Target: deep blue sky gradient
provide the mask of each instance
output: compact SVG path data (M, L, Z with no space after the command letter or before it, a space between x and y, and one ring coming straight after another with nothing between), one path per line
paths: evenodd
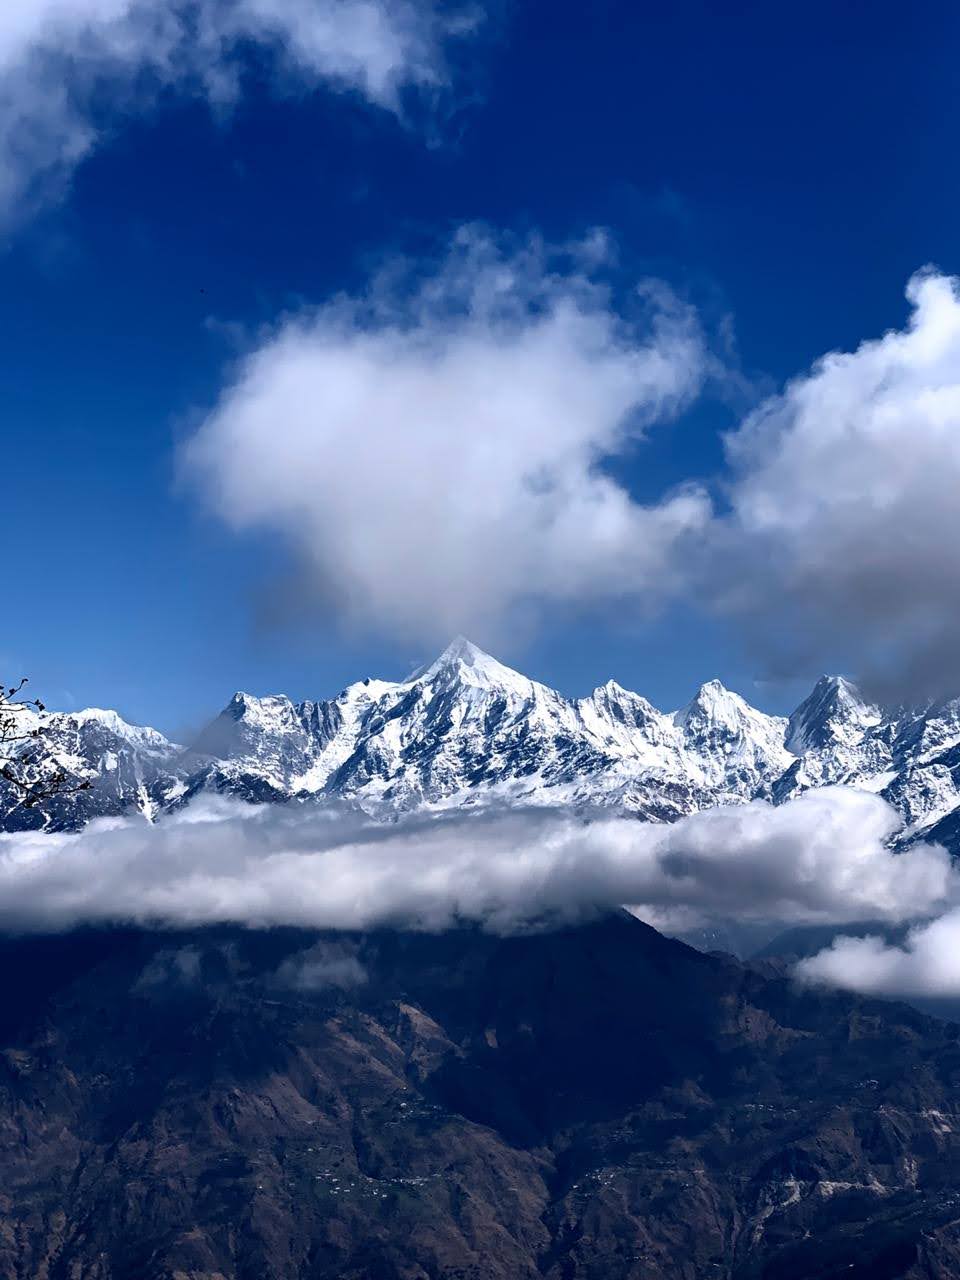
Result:
M528 0L498 13L486 38L471 48L466 90L433 139L354 98L325 92L279 101L254 69L239 109L218 121L200 104L171 100L151 116L117 123L112 140L79 169L68 197L13 233L0 248L0 371L7 468L5 534L14 589L0 646L6 676L26 673L55 706L113 705L129 717L184 734L238 688L321 697L366 674L400 676L428 656L381 637L343 637L332 620L302 629L262 626L258 603L286 562L270 539L236 538L220 527L176 480L175 445L211 404L242 344L285 310L361 285L384 255L434 253L456 223L475 220L558 239L607 225L619 243L624 272L661 275L701 308L710 324L731 317L743 370L757 387L774 387L830 348L847 347L904 321L904 282L923 263L960 272L957 55L960 50L960 9L949 3L673 4ZM585 622L560 626L500 656L568 692L581 693L612 675L667 707L684 701L701 680L717 675L761 705L781 710L798 691L753 684L750 660L716 624L677 614L642 628ZM622 472L637 495L650 498L681 479L716 476L733 407L707 401L672 428L661 428Z

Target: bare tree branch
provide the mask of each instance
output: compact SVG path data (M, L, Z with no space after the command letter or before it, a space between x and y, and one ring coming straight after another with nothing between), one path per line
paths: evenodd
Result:
M21 693L28 682L25 676L15 685L0 685L0 777L20 794L15 807L29 808L54 795L72 793L89 789L91 785L89 780L67 787L68 775L37 753L24 749L23 744L42 741L45 729L43 718L46 708L41 699L28 699Z

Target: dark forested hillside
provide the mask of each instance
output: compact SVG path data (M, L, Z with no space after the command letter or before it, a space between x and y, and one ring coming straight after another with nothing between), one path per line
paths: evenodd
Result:
M1 949L0 1276L8 1280L420 1280L427 1277L678 1278L953 1277L960 1271L960 1050L957 1027L894 1005L799 990L723 958L704 956L623 914L571 931L502 939L477 933L312 935L297 932L95 933L5 941Z

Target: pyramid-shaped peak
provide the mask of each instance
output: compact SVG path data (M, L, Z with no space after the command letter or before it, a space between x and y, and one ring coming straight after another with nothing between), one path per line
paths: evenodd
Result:
M473 685L522 686L526 689L533 684L527 677L508 667L461 635L452 641L434 662L413 677L413 682L430 683L444 679L454 679Z
M881 718L879 709L865 702L856 686L844 677L837 675L823 675L817 681L812 691L790 716L786 740L787 749L799 755L840 741L851 742Z
M627 696L633 696L630 691L620 684L615 680L611 678L594 690L594 694L599 694L604 693L610 696L618 697Z
M857 686L845 677L838 675L823 675L818 679L811 692L794 714L795 716L806 710L808 714L816 709L822 712L831 711L857 711L876 712L877 710L864 700Z
M726 707L747 707L746 701L739 695L730 690L718 679L711 679L701 685L694 696L681 713L685 715L714 710Z
M594 689L591 697L596 704L627 704L647 709L651 712L656 712L656 708L644 696L624 687L614 679L609 679L603 684Z
M724 726L737 732L744 722L768 719L762 713L754 708L740 695L729 689L718 679L713 679L702 684L690 702L674 714L674 721L680 728L689 728L699 731L700 727L711 725Z
M618 723L635 728L642 728L661 719L663 715L643 696L620 685L617 681L612 679L595 688L590 696L579 701L577 705L583 713L600 715L601 719Z
M837 698L847 698L859 703L863 701L858 688L855 684L842 675L830 675L824 674L819 677L810 696L827 695Z
M491 656L485 652L463 635L458 635L450 643L437 661L449 663L461 661L467 665L482 664L483 661L495 661Z
M701 700L713 698L726 695L739 697L726 688L719 679L714 678L702 684L699 689L696 698Z

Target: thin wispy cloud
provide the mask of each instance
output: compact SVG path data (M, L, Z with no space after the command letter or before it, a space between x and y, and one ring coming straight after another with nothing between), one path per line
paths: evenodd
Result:
M318 86L356 93L380 108L400 113L404 90L439 91L449 83L447 48L480 25L480 9L437 5L429 0L169 0L8 0L0 12L0 223L22 217L39 203L60 196L77 166L131 115L151 110L165 93L203 98L216 110L228 109L242 92L246 54L255 48L281 93L310 92Z

